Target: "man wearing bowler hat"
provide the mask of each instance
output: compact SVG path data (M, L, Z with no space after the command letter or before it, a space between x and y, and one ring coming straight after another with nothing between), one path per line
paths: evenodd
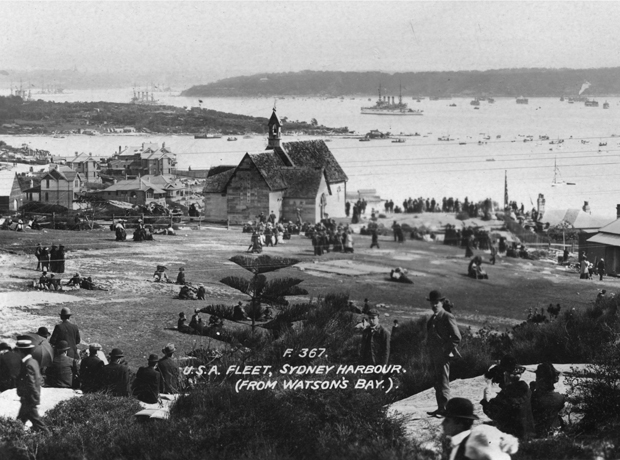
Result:
M158 361L158 369L161 375L160 386L161 393L168 394L175 394L179 392L179 366L173 358L176 349L174 343L168 343L162 350L162 352L165 356Z
M445 417L442 423L444 435L450 439L448 460L488 459L499 460L509 460L511 454L518 451L518 440L514 437L502 432L494 427L483 424L472 428L474 421L479 419L474 413L474 407L470 400L463 398L452 398L446 405Z
M31 355L34 345L31 340L25 339L21 339L17 341L16 348L21 354L22 358L20 371L16 382L17 394L20 398L21 404L17 418L24 423L30 420L34 430L39 430L48 433L50 432L42 420L38 412L38 408L40 401L42 378L38 362Z
M148 358L148 365L144 367L140 367L137 372L133 385L133 394L141 401L150 404L158 403L159 397L159 391L161 374L155 369L159 360L158 355L156 354L151 354Z
M64 340L59 340L55 350L55 356L51 366L46 370L46 382L47 386L57 388L74 388L74 377L76 377L77 379L78 371L76 359L72 359L67 356L69 348L68 343Z
M390 333L383 327L379 323L379 313L375 310L369 309L367 313L369 322L369 326L364 329L362 333L362 337L360 353L362 364L369 365L384 365L388 364L390 349Z
M68 357L75 359L79 359L79 355L77 350L77 346L80 342L80 336L78 328L76 325L70 322L71 312L69 308L63 307L60 313L61 323L56 325L49 341L52 346L57 347L58 342L62 340L66 341L69 344Z
M97 355L102 348L100 344L96 343L91 343L89 346L89 356L85 358L81 361L80 370L81 389L85 393L89 393L96 392L100 385L100 379L101 371L105 364Z
M427 299L430 303L433 313L427 324L427 346L433 368L434 380L434 385L438 409L432 412L428 412L428 415L435 416L443 416L445 412L447 403L450 398L449 375L450 377L450 359L456 356L460 356L456 347L457 347L461 340L461 335L454 316L443 308L443 302L446 298L437 290L432 290Z
M124 353L119 348L113 348L110 354L110 363L102 368L101 375L102 386L103 390L107 391L113 396L130 396L130 371L127 365L119 363L124 356Z

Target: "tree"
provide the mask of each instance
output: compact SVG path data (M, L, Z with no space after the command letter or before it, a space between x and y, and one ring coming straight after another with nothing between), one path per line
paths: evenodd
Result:
M220 282L249 296L251 301L250 315L252 322L252 331L254 331L256 318L262 311L262 303L278 308L285 307L288 303L284 297L294 295L307 295L308 291L297 286L304 280L290 277L267 280L264 274L297 264L299 260L290 258L274 257L267 255L261 255L257 257L240 255L231 257L231 261L254 274L251 279L235 276L224 277Z
M318 122L316 118L312 118L310 122L311 125L316 127L317 125L318 127Z

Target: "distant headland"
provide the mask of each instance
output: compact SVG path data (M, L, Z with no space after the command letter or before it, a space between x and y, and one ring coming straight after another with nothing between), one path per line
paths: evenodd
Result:
M308 71L281 73L266 73L228 78L207 84L193 86L182 92L182 96L195 97L261 97L284 96L319 97L374 96L381 84L385 94L397 96L402 89L403 96L418 97L467 97L486 96L509 97L527 96L532 97L563 97L577 96L585 82L591 84L583 96L620 96L620 67L588 69L548 69L544 68L488 70L484 71L420 72L393 73L373 72Z

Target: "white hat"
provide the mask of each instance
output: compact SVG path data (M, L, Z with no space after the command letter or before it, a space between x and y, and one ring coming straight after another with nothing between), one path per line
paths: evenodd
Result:
M18 349L30 349L34 348L34 345L31 340L27 339L19 339L21 340L17 340L16 347Z

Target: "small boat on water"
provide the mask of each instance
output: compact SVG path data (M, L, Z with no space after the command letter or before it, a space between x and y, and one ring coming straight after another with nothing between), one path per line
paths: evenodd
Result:
M237 137L229 137L228 136L227 141L236 141L238 140Z
M253 137L250 135L247 135L243 136L243 139L250 139Z
M603 109L609 109L609 103L606 101L603 105Z
M518 104L522 104L526 105L529 104L529 100L527 99L522 96L516 98L516 103Z
M366 142L372 140L368 137L365 137L358 140L361 142Z
M495 99L489 97L488 99L487 97L487 102L490 103L494 103L495 101Z
M401 138L397 138L392 140L392 143L402 143L406 142L406 140Z
M474 110L478 110L481 108L477 107L474 107Z
M198 134L193 137L196 139L218 139L222 137L222 136L223 135L203 133L205 134Z
M450 107L456 107L457 105L453 103L448 106Z
M560 98L561 103L562 102L565 100L563 96Z
M449 135L445 136L442 136L438 138L438 141L450 141L453 139L450 139Z
M477 99L473 99L475 100L470 101L470 105L474 106L478 106L480 105L480 101Z
M598 107L599 105L598 101L592 100L586 100L584 103L585 106L588 107Z

